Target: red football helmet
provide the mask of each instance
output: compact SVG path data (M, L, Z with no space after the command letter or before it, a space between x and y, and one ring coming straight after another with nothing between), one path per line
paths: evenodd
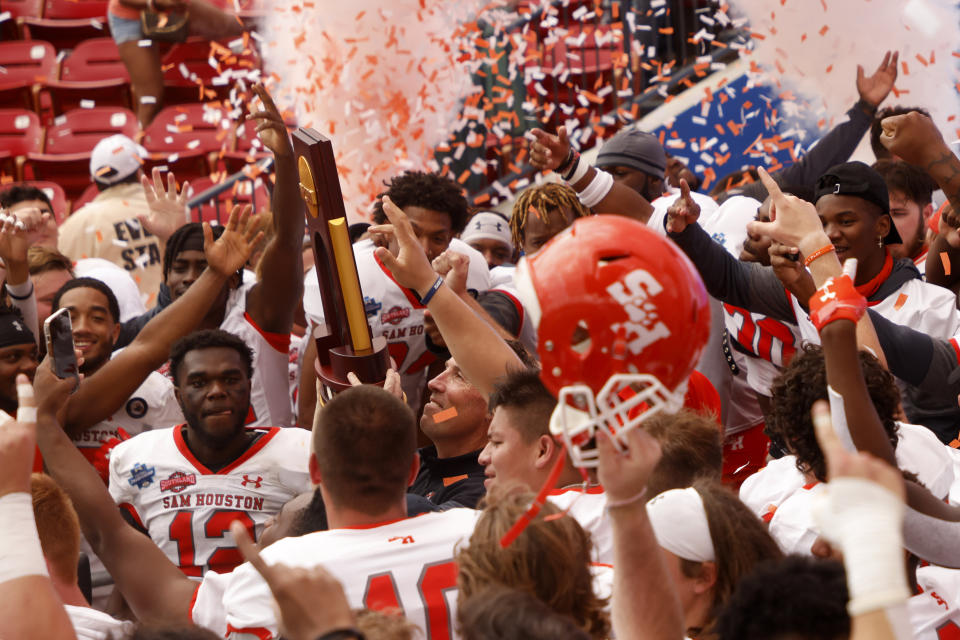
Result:
M517 271L517 286L537 328L542 381L559 401L550 423L552 433L563 438L576 466L596 466L596 451L593 445L595 429L604 428L612 435L635 427L647 416L663 410L674 411L682 407L687 381L708 341L710 324L707 294L698 273L686 256L672 243L638 222L621 216L597 215L578 219L531 258L522 259Z

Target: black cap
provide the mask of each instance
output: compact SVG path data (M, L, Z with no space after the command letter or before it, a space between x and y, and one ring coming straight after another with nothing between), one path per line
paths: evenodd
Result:
M862 162L855 161L836 165L827 170L817 181L815 195L815 202L827 195L845 195L857 197L877 205L881 210L882 214L889 216L889 196L886 182L880 174L869 166ZM891 217L890 230L883 240L884 244L902 244L902 240Z

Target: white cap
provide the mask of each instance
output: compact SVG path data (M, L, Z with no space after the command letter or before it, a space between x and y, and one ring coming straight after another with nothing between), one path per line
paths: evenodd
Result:
M129 177L141 168L142 160L148 157L148 153L146 149L126 136L117 134L99 141L93 150L90 162L90 174L92 179L103 184L110 185L115 184Z
M693 487L682 489L671 489L660 494L649 501L646 506L647 512L659 546L684 559L697 562L715 561L715 552L707 518L701 496Z
M502 242L513 251L514 247L509 222L499 213L487 211L477 213L470 218L460 237L462 241L468 243L473 240L486 239Z

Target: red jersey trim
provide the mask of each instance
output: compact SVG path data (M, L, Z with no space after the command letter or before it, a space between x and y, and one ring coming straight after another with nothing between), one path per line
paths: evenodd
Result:
M193 622L193 611L196 605L199 590L201 583L197 583L196 589L195 588L188 607L188 618Z
M226 475L262 450L273 438L280 431L280 427L272 427L235 460L222 469L216 472L211 471L197 459L190 450L183 437L182 430L183 424L173 427L173 435L176 448L197 471L203 475Z
M521 302L514 296L510 293L502 289L494 289L494 290L507 296L514 304L518 312L520 319L517 334L518 338L522 331L525 321L524 308Z
M143 523L136 509L132 504L124 502L119 504L119 507L130 515L134 520L143 530L147 530L147 528Z
M374 253L373 256L377 264L384 273L403 293L411 304L416 309L425 309L425 308L409 289L401 285L396 280L390 271Z
M254 635L262 640L270 640L276 636L268 629L262 627L244 628L237 628L227 623L227 635L234 633Z
M890 253L886 250L886 255L883 267L879 273L872 279L862 285L856 286L855 289L862 295L868 298L876 292L892 272L894 262Z
M245 310L244 319L253 327L254 327L273 349L282 353L286 353L289 351L290 339L290 334L281 334L266 331L259 327L250 315Z
M959 364L960 362L960 344L956 338L950 338L948 341L953 348Z

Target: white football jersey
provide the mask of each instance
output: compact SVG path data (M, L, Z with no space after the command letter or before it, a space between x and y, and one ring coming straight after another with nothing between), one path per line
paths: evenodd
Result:
M804 475L796 468L796 457L792 455L787 455L777 459L770 460L765 467L746 478L741 485L739 492L739 498L746 506L765 522L769 522L777 508L785 500L794 493L802 488L806 482Z
M868 303L869 307L890 321L927 334L932 337L947 340L956 335L960 326L960 314L956 306L956 295L948 289L915 278L905 282L895 291L882 300ZM820 343L818 332L806 312L802 309L794 296L790 296L803 340L818 344Z
M334 529L281 540L261 551L267 564L280 563L295 567L312 567L321 565L342 583L351 608L401 609L406 618L423 630L426 640L446 640L454 637L457 587L457 568L454 558L457 546L466 543L481 512L469 509L452 509L365 528ZM198 591L192 619L218 632L226 630L226 638L257 638L265 640L279 637L275 608L269 587L251 565L243 564L234 571L223 597L225 621L221 624L210 610L203 613L196 610L201 604L213 600L203 593L207 588L205 578ZM215 581L210 587L214 593L223 586Z
M135 623L114 618L107 614L92 608L69 605L63 605L70 620L78 640L114 640L128 637L135 630Z
M908 600L907 608L914 640L960 640L960 571L930 565L918 568L916 573L919 592Z
M251 390L250 411L247 422L248 426L264 427L268 426L289 427L294 423L290 399L289 372L289 356L290 334L278 334L265 331L258 327L246 311L246 295L255 282L249 273L244 273L245 284L231 291L227 302L225 316L219 328L241 338L253 351L253 374Z
M180 406L176 399L172 382L166 376L152 371L141 386L132 394L123 407L109 418L71 438L83 455L92 463L103 445L115 438L120 440L156 429L167 428L183 422L184 418ZM127 434L121 438L120 429Z
M418 410L422 391L425 386L427 368L438 358L426 349L423 321L423 307L411 291L397 284L389 270L376 258L372 244L354 245L354 254L368 322L373 336L382 336L387 339L390 355L396 363L408 404ZM489 269L481 253L456 238L450 242L449 249L467 255L470 259L467 287L479 291L488 290L490 281ZM323 325L323 309L315 267L305 277L304 310L315 325Z
M588 487L585 493L580 487L573 487L555 490L548 495L548 500L562 510L564 510L580 524L582 528L590 533L594 549L593 562L612 566L614 557L613 544L613 535L610 521L606 512L606 496L602 487L598 486Z
M258 538L266 521L277 513L288 500L311 489L308 466L311 444L311 432L296 428L273 428L257 430L262 434L238 459L217 472L211 471L196 459L185 442L181 426L143 433L113 448L110 458L110 493L114 500L148 531L151 538L186 575L199 578L207 569L222 572L231 570L243 561L229 532L230 522L240 519Z

